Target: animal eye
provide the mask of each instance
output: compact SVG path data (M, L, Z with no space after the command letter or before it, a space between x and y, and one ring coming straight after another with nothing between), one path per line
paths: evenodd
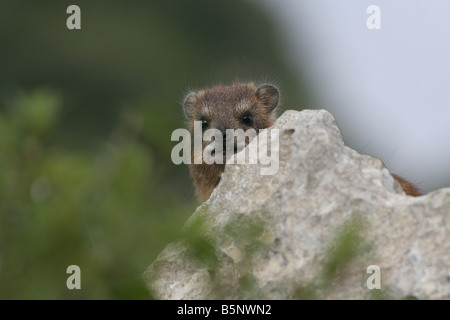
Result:
M201 117L200 120L202 125L202 129L206 129L209 125L209 121L203 117Z
M253 116L249 113L245 113L247 114L244 114L242 118L242 122L247 125L252 125L253 123Z

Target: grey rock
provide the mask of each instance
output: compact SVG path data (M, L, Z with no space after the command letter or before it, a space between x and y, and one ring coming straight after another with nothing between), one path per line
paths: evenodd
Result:
M405 195L400 186L392 177L381 161L370 156L360 154L344 145L340 132L332 115L324 110L306 110L301 112L286 111L269 130L279 129L279 147L270 151L279 153L279 171L274 175L261 175L261 164L227 164L220 183L209 199L199 207L186 224L186 238L168 245L143 274L149 288L158 299L294 299L300 298L337 299L360 299L377 298L400 299L411 297L422 299L450 299L450 188L444 188L416 198ZM373 273L366 271L371 264L379 267L381 278L381 289L368 289L367 284ZM206 246L207 253L200 251Z

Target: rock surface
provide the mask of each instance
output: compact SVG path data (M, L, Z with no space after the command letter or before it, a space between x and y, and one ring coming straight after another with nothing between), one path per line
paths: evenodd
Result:
M441 189L417 198L406 196L379 159L360 154L344 145L340 132L332 115L324 110L307 110L300 112L287 110L270 130L279 129L279 151L272 148L271 152L279 152L279 169L276 175L260 175L261 164L228 164L220 182L208 201L200 206L186 224L186 238L168 245L143 274L149 288L158 299L359 299L377 298L400 299L410 298L425 299L450 299L450 188ZM379 266L379 272L367 270L372 265ZM380 288L369 289L368 285L378 283Z

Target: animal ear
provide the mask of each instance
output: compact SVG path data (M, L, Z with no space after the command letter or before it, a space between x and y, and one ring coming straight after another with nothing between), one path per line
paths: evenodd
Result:
M256 96L264 105L268 107L268 111L271 112L276 108L279 102L279 100L280 94L278 89L274 86L270 84L264 84L257 88L256 92Z
M188 94L184 100L183 105L184 112L185 116L188 120L191 120L193 115L194 107L196 99L196 95L195 92L192 92Z

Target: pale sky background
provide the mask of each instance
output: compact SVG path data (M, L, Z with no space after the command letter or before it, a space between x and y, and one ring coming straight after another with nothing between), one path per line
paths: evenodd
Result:
M450 0L380 0L376 1L354 0L265 0L255 2L264 4L268 12L278 24L281 32L280 49L292 62L297 71L308 78L318 105L304 106L285 106L292 109L300 107L325 109L333 113L343 134L346 144L359 151L380 158L390 170L418 185L421 190L427 192L437 188L450 186ZM381 11L381 30L368 30L366 22L370 15L366 11L370 5L378 5Z

